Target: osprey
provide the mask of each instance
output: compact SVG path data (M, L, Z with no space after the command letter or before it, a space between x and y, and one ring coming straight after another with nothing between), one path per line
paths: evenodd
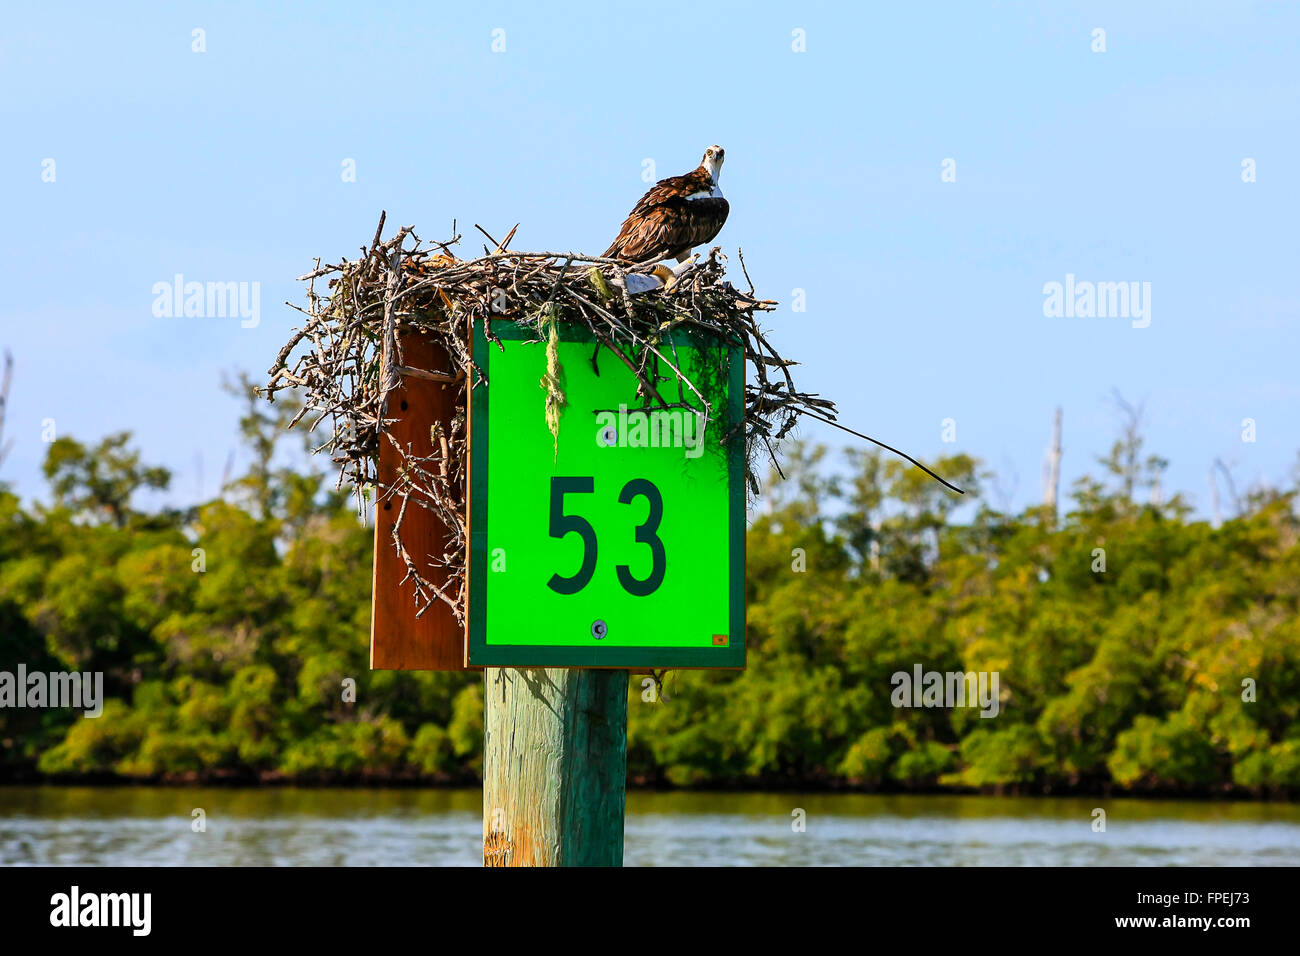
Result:
M602 256L639 264L675 257L680 263L690 258L692 247L711 241L719 232L728 217L729 205L717 184L724 159L724 149L714 144L706 150L700 166L690 173L661 180L644 195L623 223L618 236Z

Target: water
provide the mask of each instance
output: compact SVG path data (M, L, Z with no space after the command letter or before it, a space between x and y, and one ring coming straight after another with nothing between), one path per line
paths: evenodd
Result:
M1300 805L1272 803L1179 802L1091 798L1031 798L632 792L627 799L626 862L630 865L1300 865ZM0 864L129 865L480 865L481 797L479 790L446 790L0 787ZM1107 811L1106 833L1092 832L1092 810L1099 806ZM190 829L195 807L206 813L206 833ZM805 832L792 830L793 811L806 812Z

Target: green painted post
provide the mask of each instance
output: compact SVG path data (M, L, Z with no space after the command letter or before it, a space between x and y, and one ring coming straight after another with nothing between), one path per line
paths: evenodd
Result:
M626 774L628 671L567 668L489 668L485 670L484 833L484 866L622 866L623 856Z

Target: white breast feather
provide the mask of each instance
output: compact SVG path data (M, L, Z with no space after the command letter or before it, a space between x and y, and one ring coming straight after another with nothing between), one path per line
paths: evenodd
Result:
M707 198L723 198L723 194L719 186L715 184L710 191L701 190L687 196L687 201Z

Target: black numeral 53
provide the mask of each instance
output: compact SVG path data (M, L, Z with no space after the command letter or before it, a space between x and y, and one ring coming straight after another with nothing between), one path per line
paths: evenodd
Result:
M595 530L589 521L577 514L565 514L563 497L567 494L594 494L594 477L552 477L550 486L549 535L560 540L571 533L577 533L583 541L583 557L578 572L568 577L554 573L547 584L552 590L563 595L577 594L590 582L595 572L598 552L598 542ZM618 580L626 591L635 596L646 596L654 592L663 582L666 571L666 550L657 533L663 516L663 501L659 489L648 479L636 478L627 482L619 493L620 504L630 504L638 497L645 497L650 504L646 521L635 529L635 541L646 545L651 549L652 564L649 576L644 579L634 578L628 565L616 565Z

